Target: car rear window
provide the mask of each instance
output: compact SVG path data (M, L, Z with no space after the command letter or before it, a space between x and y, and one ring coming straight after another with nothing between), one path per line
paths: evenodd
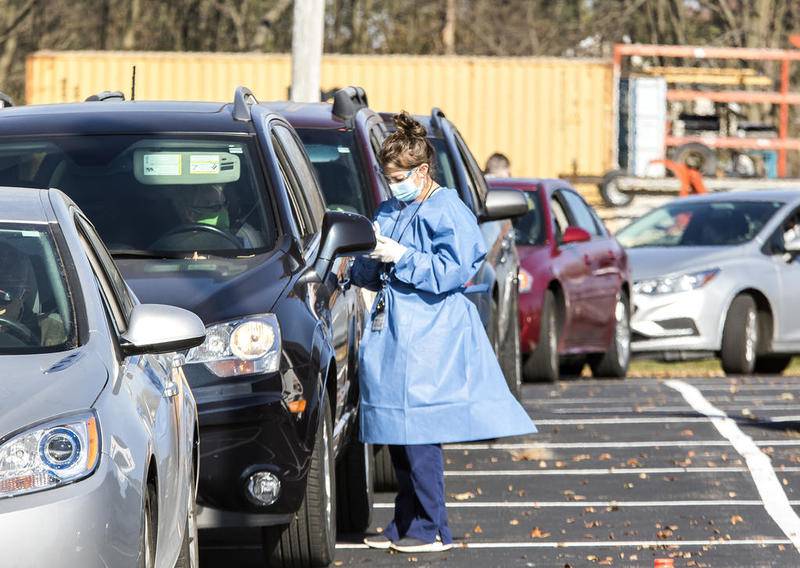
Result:
M521 245L534 246L543 244L545 241L545 234L539 198L537 191L525 191L525 195L528 206L528 213L513 220L515 232L516 244Z
M751 241L775 213L785 203L777 201L731 201L702 202L692 201L679 202L660 207L621 230L615 237L625 247L629 248L653 246L662 247L687 246L732 246Z
M76 202L90 219L113 254L151 256L184 256L207 254L233 257L247 256L273 248L277 231L253 142L248 137L131 135L68 135L17 139L0 143L0 185L60 189Z
M0 225L0 355L49 352L70 349L77 346L77 333L71 296L63 263L49 231L45 225L28 225L4 223Z

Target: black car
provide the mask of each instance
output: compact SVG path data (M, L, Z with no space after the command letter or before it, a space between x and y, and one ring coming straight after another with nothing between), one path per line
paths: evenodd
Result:
M465 293L475 303L496 353L511 393L519 398L522 380L518 309L519 296L518 283L519 258L516 250L514 230L509 219L527 213L528 207L523 195L513 195L513 190L496 190L489 192L484 176L471 152L453 123L438 108L434 108L430 116L414 116L426 129L436 154L437 161L432 171L439 184L457 190L462 200L473 212L478 220L485 242L487 254L485 261L472 281L468 283ZM390 131L394 129L392 113L381 113Z
M114 255L128 283L144 302L160 302L187 308L200 315L207 327L207 342L187 353L185 371L198 404L200 426L199 523L201 527L261 527L268 565L327 565L333 558L336 530L335 459L348 482L338 484L339 502L349 508L344 529L360 530L369 525L368 450L356 440L357 395L355 369L365 307L360 294L348 285L346 256L370 250L376 244L370 221L353 213L327 211L312 167L292 126L267 106L258 103L248 89L238 87L233 103L126 102L104 95L84 103L12 108L0 112L0 185L62 189L85 211Z

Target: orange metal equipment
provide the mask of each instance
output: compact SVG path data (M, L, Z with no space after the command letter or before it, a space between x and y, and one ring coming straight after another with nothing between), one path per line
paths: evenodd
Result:
M669 160L655 160L650 163L661 163L674 174L673 175L680 181L679 197L684 197L693 194L706 194L707 190L703 181L701 172L694 168L692 168L685 164L676 162Z
M692 142L699 142L714 148L778 150L778 176L786 177L786 150L800 150L800 139L788 138L789 105L800 105L800 94L789 92L789 79L790 63L800 61L800 50L687 46L637 44L615 44L613 62L615 108L617 108L619 97L618 88L623 59L632 56L647 56L671 58L740 60L751 61L780 61L780 88L778 92L763 92L727 90L723 91L706 91L679 89L667 90L667 100L695 100L703 98L718 102L755 103L779 104L778 139L758 138L675 136L667 135L665 141L668 148ZM800 46L800 38L790 37L791 45Z

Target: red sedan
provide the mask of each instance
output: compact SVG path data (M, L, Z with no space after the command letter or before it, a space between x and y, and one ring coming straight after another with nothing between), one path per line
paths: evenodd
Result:
M516 189L527 194L530 211L515 221L516 241L520 259L519 304L524 377L528 381L540 380L555 381L562 375L579 375L587 362L595 377L625 377L630 357L630 305L631 284L627 256L624 250L578 193L563 180L541 179L492 178L488 180L492 189Z

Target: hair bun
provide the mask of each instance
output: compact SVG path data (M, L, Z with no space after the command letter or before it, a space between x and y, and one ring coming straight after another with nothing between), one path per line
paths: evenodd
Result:
M394 120L397 131L402 136L406 138L418 138L425 139L427 135L426 129L420 122L416 120L406 111L402 111L394 116Z

